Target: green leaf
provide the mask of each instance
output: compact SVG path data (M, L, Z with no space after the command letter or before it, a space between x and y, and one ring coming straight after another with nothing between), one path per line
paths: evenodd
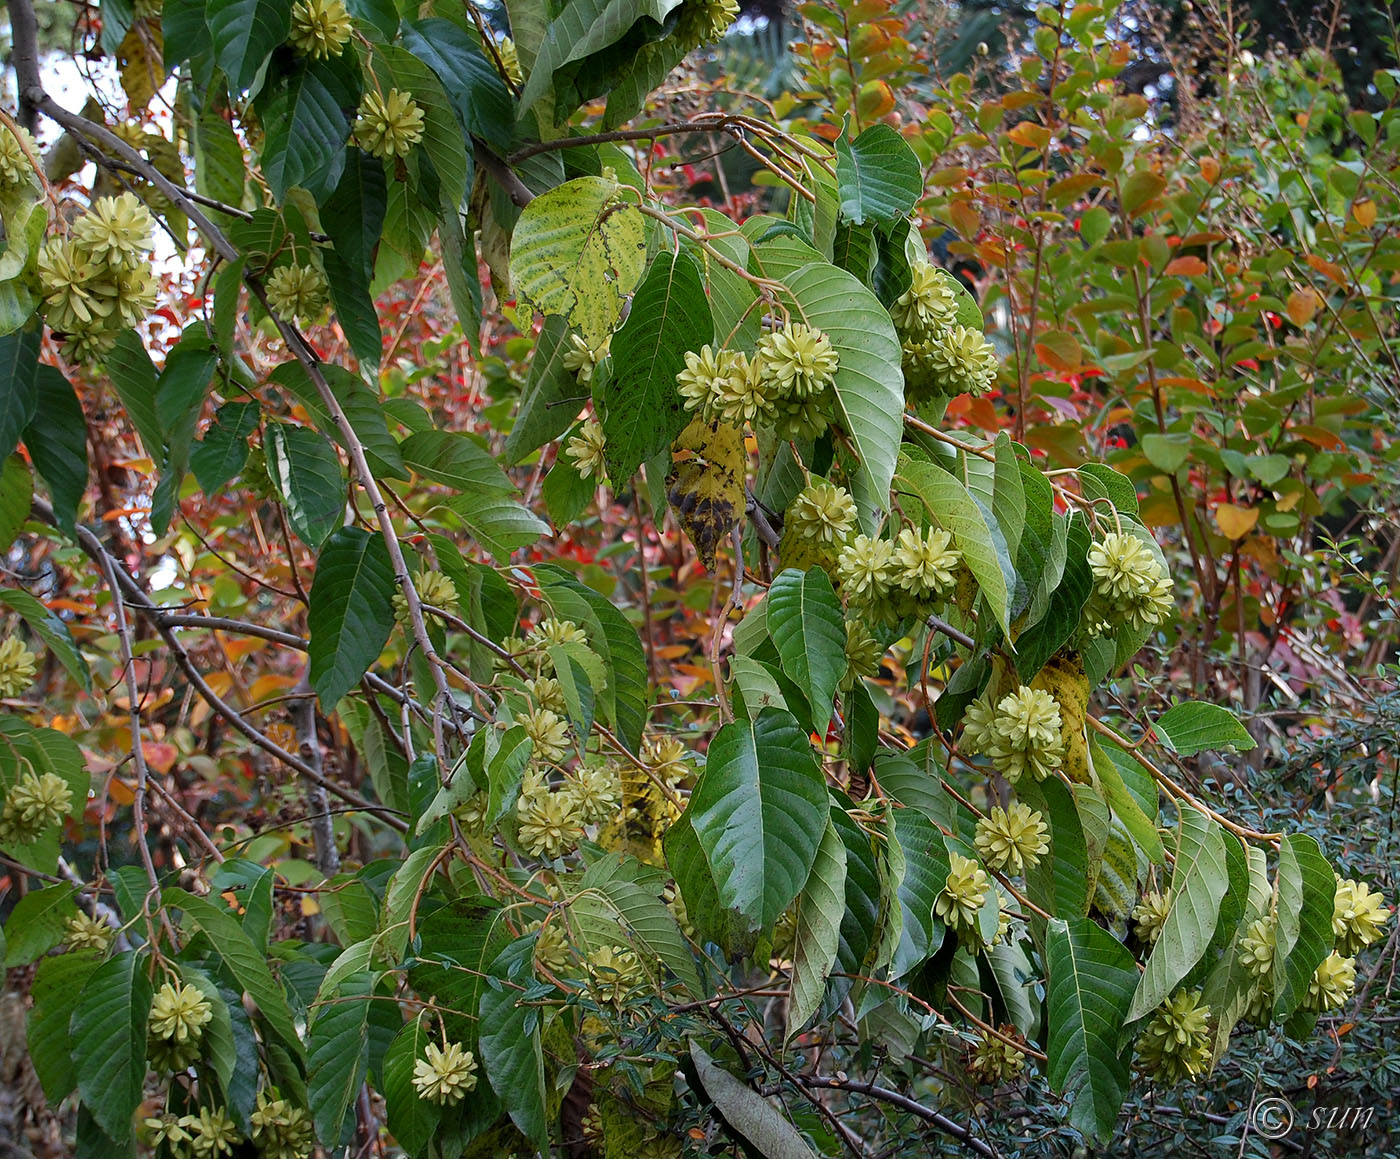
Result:
M269 476L285 507L290 525L299 538L313 548L319 547L344 521L346 495L339 457L325 438L309 428L282 423L269 423L264 436L265 457Z
M936 525L949 532L973 575L988 606L1004 630L1009 630L1009 584L984 514L962 483L941 468L922 460L906 458L901 461L895 481L897 491L921 500Z
M817 566L805 572L787 568L774 579L767 598L767 627L781 659L783 671L801 688L811 709L811 724L814 731L823 733L830 717L835 690L846 668L846 632L842 608L826 572Z
M26 1038L30 1059L48 1102L55 1106L76 1087L77 1079L73 1051L69 1031L71 1016L83 994L86 982L99 965L99 955L94 951L70 952L44 959L38 966L31 988L31 1007L28 1014Z
M860 465L854 475L854 495L861 510L862 526L874 530L873 513L888 506L890 484L894 473L903 426L904 385L901 347L888 314L873 294L852 275L826 263L810 263L785 280L794 305L793 316L826 333L840 360L834 386L842 422L852 441Z
M544 1073L538 1008L518 1003L523 994L516 979L529 979L535 938L524 938L510 944L490 963L489 974L495 985L485 985L480 992L479 1038L484 1069L492 1087L518 1128L539 1151L548 1151L548 1127L545 1104Z
M106 363L108 374L139 436L146 455L159 465L164 459L164 443L163 426L154 407L157 377L153 363L135 332L128 329L119 335Z
M1137 490L1131 480L1110 466L1098 463L1089 463L1078 468L1082 494L1088 499L1108 498L1116 510L1137 519L1139 513Z
M663 962L693 994L701 995L702 989L691 952L672 914L655 890L647 888L640 882L644 873L655 873L635 858L621 853L612 853L590 866L580 882L584 888L597 890L609 900L640 943Z
M39 328L0 335L0 460L7 459L15 449L25 428L36 413L38 358L41 336Z
M923 177L918 157L895 129L885 124L875 124L850 141L844 134L836 141L836 175L841 215L858 225L869 219L889 224L912 211L923 190Z
M380 535L352 527L342 527L333 534L319 554L308 610L310 682L327 711L356 686L383 649L394 626L393 598L398 589L386 544Z
M81 1100L106 1135L117 1141L128 1139L132 1128L132 1117L142 1098L146 1071L146 1031L153 989L144 969L145 957L128 951L106 961L89 976L72 1015L70 1027L73 1065Z
M1255 747L1256 742L1243 725L1230 711L1218 705L1205 702L1186 701L1177 703L1154 722L1154 730L1170 750L1182 756L1191 756L1203 751L1226 749L1245 751Z
M598 349L621 317L623 304L641 278L646 258L646 229L644 217L636 206L623 201L618 184L600 177L580 177L537 196L524 208L511 239L511 279L518 296L545 314L564 316L575 326L591 349Z
M442 83L432 69L404 48L393 46L376 47L371 63L382 83L411 93L424 115L424 133L422 143L405 159L408 170L417 175L416 195L421 203L437 213L456 213L466 195L469 169L465 138Z
M1087 913L1092 894L1089 885L1091 873L1087 837L1073 796L1063 782L1054 777L1037 784L1022 781L1017 787L1018 794L1026 804L1042 813L1050 828L1051 852L1026 872L1027 887L1033 901L1053 914L1065 917L1078 917Z
M6 968L25 966L38 959L62 940L66 920L79 912L72 898L75 886L60 884L27 893L13 907L4 925L5 944L3 961Z
M1025 678L1031 678L1042 669L1050 658L1078 632L1082 611L1092 591L1092 574L1086 559L1091 540L1087 521L1076 511L1065 525L1065 557L1060 578L1044 606L1044 615L1015 639L1017 671Z
M270 970L263 954L256 948L232 913L220 905L177 888L167 888L162 893L162 903L167 907L184 911L184 925L195 926L205 934L223 959L224 963L246 993L256 1004L267 1024L287 1048L300 1059L303 1050L284 994Z
M397 442L389 432L385 412L377 395L366 389L361 379L343 368L323 363L319 370L329 389L342 408L351 427L363 446L368 464L376 477L405 480L409 477ZM311 414L322 433L343 446L344 440L339 427L319 390L299 362L289 361L278 366L270 376L270 380L287 389Z
M205 14L219 68L228 79L231 90L236 93L247 91L252 85L265 60L275 48L286 40L290 29L290 6L281 0L207 0Z
M443 1112L438 1104L422 1098L412 1083L414 1065L418 1059L424 1058L428 1044L439 1044L428 1011L420 1011L414 1019L404 1025L390 1046L383 1063L383 1090L390 1133L408 1155L418 1155L424 1151L435 1134Z
M579 409L589 397L589 389L578 383L575 373L564 366L564 357L570 349L568 324L562 316L547 316L539 334L531 360L526 384L521 394L518 411L505 445L505 461L516 464L535 450L560 436L572 426Z
M440 856L441 848L425 845L409 853L396 871L386 891L380 924L380 938L391 960L397 962L402 956L409 940L408 922L411 908L419 897L424 877Z
M30 514L34 489L33 477L27 464L19 453L14 453L0 463L0 552L8 551Z
M475 1017L491 963L510 944L512 935L495 903L482 898L452 900L418 921L419 949L407 975L414 991L431 996L448 1013L449 1034L469 1047L477 1040Z
M28 627L40 637L70 675L86 689L91 690L91 676L86 662L74 643L67 625L41 602L26 592L16 589L0 589L0 604L18 614Z
M693 1038L690 1042L690 1057L705 1095L722 1115L728 1126L765 1159L817 1159L816 1154L775 1107L755 1091L715 1063Z
M828 816L827 826L807 881L796 901L795 937L787 1027L789 1037L804 1027L820 1006L828 977L836 960L840 942L840 930L844 913L847 870L846 849L840 834Z
M774 923L804 884L815 859L828 807L826 785L803 730L790 714L771 707L763 709L754 720L735 721L722 727L711 743L704 776L692 796L688 813L714 877L720 904L764 929Z
M24 430L23 440L35 467L49 487L54 511L59 527L71 536L74 532L78 507L86 489L88 479L87 428L81 403L71 385L60 371L48 365L41 365L37 371L35 385L37 403L33 417Z
M17 716L0 713L0 788L6 791L26 772L32 771L36 775L52 773L63 779L70 793L70 812L78 817L86 806L91 781L82 752L70 737L53 729L32 726ZM52 875L57 867L61 827L56 824L47 827L38 839L26 845L7 847L6 851L16 862Z
M511 94L494 66L471 37L449 20L435 18L418 21L405 20L402 25L403 44L420 60L435 72L447 93L463 130L470 136L482 139L502 150L508 150L513 142L513 102Z
M900 935L890 962L890 978L896 979L904 977L939 949L944 935L944 926L933 914L934 902L945 887L951 863L943 836L934 824L918 809L906 807L892 811L893 832L899 853L891 849L891 870L901 870L896 886L897 899L901 912Z
M486 770L488 792L487 825L492 827L515 805L524 773L528 765L533 746L524 728L517 725L508 729L499 738L498 746L487 761Z
M1274 972L1275 1020L1282 1021L1295 1011L1306 997L1313 973L1333 949L1332 919L1335 903L1336 879L1316 840L1308 834L1289 834L1282 839L1277 874L1277 910L1278 918Z
M369 971L358 971L342 981L335 992L318 1005L309 1033L307 1084L310 1108L320 1140L332 1148L342 1142L360 1085L364 1080L368 1063L367 1020L375 978Z
M1089 744L1092 766L1106 799L1114 814L1123 824L1137 844L1155 865L1166 866L1165 852L1154 821L1148 817L1127 787L1117 765L1104 750L1097 737L1090 737Z
M400 446L404 464L423 477L451 488L474 499L514 493L514 487L495 458L468 435L435 429L410 435Z
M1182 804L1175 865L1170 888L1171 904L1165 923L1149 957L1128 1013L1129 1021L1136 1021L1155 1010L1205 955L1220 917L1220 904L1230 884L1222 831L1212 819Z
M1150 464L1159 470L1172 475L1184 466L1191 453L1191 437L1187 434L1166 434L1154 432L1143 436L1141 446L1144 454Z
M641 463L668 449L690 420L675 380L685 365L685 353L714 340L709 308L697 263L687 252L659 254L635 294L628 318L612 342L613 374L595 382L594 399L606 439L606 457L610 481L619 488L631 480Z
M1052 1089L1070 1097L1070 1122L1088 1137L1108 1139L1128 1088L1130 1045L1119 1050L1118 1041L1137 982L1137 971L1131 955L1122 944L1088 918L1051 918L1046 931L1046 1002L1049 1028L1047 1073Z
M211 1017L204 1027L201 1042L201 1056L213 1069L226 1096L237 1087L235 1076L239 1062L229 1006L218 986L206 972L186 963L180 963L178 967L182 981L198 989L209 1004Z
M347 151L344 170L335 188L320 209L321 226L333 242L335 251L343 260L348 271L357 276L367 289L373 276L374 252L381 236L387 203L387 188L383 161L351 146Z
M196 190L203 195L235 207L242 206L246 181L245 162L242 147L232 127L222 114L220 104L210 101L201 109L192 134L192 142L194 149Z
M225 403L215 414L214 419L191 453L191 466L201 488L208 494L216 493L241 472L247 461L249 451L248 438L257 428L261 409L256 402Z

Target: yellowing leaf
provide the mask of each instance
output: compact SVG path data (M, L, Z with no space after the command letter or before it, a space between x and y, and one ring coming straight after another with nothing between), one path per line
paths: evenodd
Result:
M1259 520L1259 509L1225 503L1216 508L1216 519L1222 533L1232 540L1241 539L1251 531Z
M713 570L716 549L734 526L744 506L744 485L746 462L742 431L722 424L707 424L696 418L681 433L673 445L673 468L669 481L668 497L707 570Z
M1058 704L1062 722L1061 735L1065 752L1063 771L1073 781L1080 784L1093 784L1086 730L1087 707L1090 688L1081 656L1076 652L1060 652L1053 656L1031 682L1032 687L1048 692Z
M1304 326L1314 318L1323 305L1321 297L1316 290L1311 287L1290 292L1286 304L1286 312L1290 320L1299 327Z
M159 25L152 25L144 20L138 20L131 25L118 48L117 56L121 64L121 83L133 112L144 109L158 90L164 78L162 37Z
M1364 228L1371 228L1376 222L1378 215L1376 203L1368 198L1356 201L1352 207L1352 215L1355 221Z

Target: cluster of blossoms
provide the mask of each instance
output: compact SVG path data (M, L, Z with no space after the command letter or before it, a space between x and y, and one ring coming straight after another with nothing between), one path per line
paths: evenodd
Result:
M0 810L0 846L18 846L32 844L49 828L61 823L72 807L72 793L67 783L56 774L47 772L40 774L28 770L9 787Z
M264 287L268 304L276 314L301 326L313 325L324 317L329 301L329 289L324 273L313 261L302 265L294 262L276 268L267 276Z
M518 839L529 855L555 860L576 848L587 826L601 823L616 814L622 797L621 779L614 765L603 763L584 765L564 775L560 783L552 784L539 772L530 773L522 784L516 806Z
M422 1099L445 1106L453 1106L476 1087L478 1066L473 1053L456 1042L448 1042L442 1047L430 1043L425 1050L425 1057L415 1061L412 1084Z
M22 641L13 635L0 642L0 697L18 696L32 684L37 672L37 657L25 647Z
M115 937L115 931L106 923L89 915L84 911L80 910L64 922L63 944L72 950L93 950L103 953L107 951Z
M995 351L981 331L958 324L958 293L951 275L928 263L913 266L911 284L889 310L901 340L907 400L915 406L933 398L985 393L995 379L998 363Z
M675 36L680 46L687 52L720 39L739 14L740 6L736 0L685 0L681 7L680 16L676 26Z
M1143 540L1130 532L1111 532L1090 547L1087 558L1093 579L1093 588L1084 612L1083 624L1090 635L1097 635L1116 630L1121 624L1139 630L1152 627L1167 620L1173 612L1171 580L1166 568Z
M151 268L154 221L147 207L130 192L99 198L73 223L67 235L48 238L39 252L37 265L45 318L51 330L63 338L67 353L77 361L91 362L107 355L119 332L139 324L156 306L157 282Z
M565 445L564 452L582 478L596 478L601 482L606 475L606 440L601 426L592 416L583 420Z
M411 578L420 604L455 614L459 609L459 595L453 581L439 570L421 569ZM403 591L396 591L392 600L395 615L400 623L406 624L410 618L407 599Z
M1182 990L1172 995L1154 1012L1136 1043L1139 1067L1147 1075L1167 1086L1201 1075L1209 1066L1211 1058L1211 1044L1208 1024L1211 1012L1210 1006L1202 1003L1200 991L1189 992Z
M1041 857L1049 852L1049 830L1041 814L1018 801L1012 801L1007 809L995 805L976 825L975 842L978 851L989 867L999 872L1017 874L1036 865Z
M1029 686L1023 686L1003 697L993 707L990 698L985 695L969 705L964 716L963 751L987 756L997 770L1013 784L1028 774L1033 781L1043 780L1063 764L1065 753L1062 716L1059 705L1050 692Z
M963 565L961 553L953 546L951 533L937 527L903 527L894 541L857 534L843 544L836 559L836 577L849 606L878 619L897 621L906 617L920 617L938 609L954 591Z
M525 79L514 39L508 36L501 36L496 43L496 52L507 80L517 87L523 85Z
M212 1006L199 989L193 985L165 982L155 996L149 1012L147 1025L148 1057L156 1068L176 1072L185 1070L199 1057L204 1028L213 1018Z
M146 1118L143 1123L146 1140L153 1147L165 1142L168 1153L177 1159L216 1159L220 1156L232 1154L241 1136L225 1108L202 1108L199 1113L180 1116L170 1113Z
M411 94L392 88L383 94L370 90L362 97L353 131L354 142L360 148L376 157L389 160L406 157L424 137L424 113Z
M1138 940L1144 945L1153 946L1160 936L1170 909L1170 897L1155 890L1145 892L1131 914Z
M313 1121L307 1109L284 1099L276 1089L265 1089L258 1091L255 1109L250 1115L251 1139L264 1159L308 1159L315 1145Z
M742 352L703 346L700 351L686 353L686 367L677 376L677 383L687 408L709 422L740 428L747 426L774 430L781 439L811 439L821 434L827 427L835 406L834 383L840 360L826 334L799 322L764 334L752 359Z
M981 1033L968 1061L968 1071L977 1082L992 1085L1003 1083L1015 1078L1023 1071L1026 1055L1009 1041L1020 1038L1015 1026L1005 1025L999 1028L1000 1035Z
M582 387L590 386L596 369L610 354L611 335L607 336L596 350L589 347L579 334L570 334L568 347L562 357L562 364L565 369L573 373L578 384Z
M7 127L0 128L0 190L11 191L37 185L37 180L34 162L42 156L33 136L24 127L16 126L19 135Z
M342 0L297 0L291 9L288 41L298 54L312 60L327 60L339 56L350 39L353 29L348 11Z
M588 955L586 962L589 994L596 1003L619 1005L645 981L646 973L636 953L622 946L601 946L593 949Z
M1342 878L1338 874L1337 879L1332 926L1337 952L1350 957L1380 938L1383 926L1390 916L1390 911L1385 908L1383 897L1377 893L1372 893L1365 882Z
M990 888L989 876L976 860L950 850L950 868L944 887L935 900L934 915L959 936L959 941L975 946L980 945L979 916Z

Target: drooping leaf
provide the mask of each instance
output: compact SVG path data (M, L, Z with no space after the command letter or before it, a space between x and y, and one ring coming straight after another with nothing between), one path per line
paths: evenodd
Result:
M290 27L290 6L277 0L206 0L205 17L219 66L235 94L250 89L258 72L273 49L286 40Z
M405 20L402 25L403 42L412 53L435 72L446 91L464 131L503 150L512 145L512 97L496 68L473 39L448 19L433 18L417 21Z
M74 534L78 508L86 489L88 479L87 428L82 406L72 386L60 371L47 364L37 368L35 384L36 404L33 417L24 430L23 439L35 468L48 486L59 527L70 535Z
M778 1110L760 1095L720 1066L692 1039L690 1043L690 1058L707 1097L723 1115L725 1121L745 1142L766 1159L816 1159L816 1154Z
M745 499L744 485L748 459L742 431L721 423L707 424L699 417L687 425L673 445L673 468L668 480L668 500L695 547L702 564L713 571L716 551L732 531L744 509Z
M1274 1017L1281 1021L1293 1013L1307 996L1309 983L1316 968L1330 953L1333 946L1332 921L1336 889L1335 877L1315 838L1306 834L1287 834L1279 849L1276 945L1273 980L1275 999Z
M933 912L935 901L946 885L950 863L944 838L932 822L918 809L908 807L892 811L894 837L898 848L890 848L890 865L900 871L894 885L901 916L899 934L889 966L891 978L902 978L938 950L943 940L944 928Z
M260 407L254 402L231 402L220 407L203 437L192 449L190 463L200 487L208 494L215 493L241 472L247 461L249 451L248 438L257 428Z
M869 220L890 223L910 212L923 191L923 177L918 157L894 128L885 124L876 124L862 132L852 141L843 134L836 142L836 177L842 215L857 226Z
M21 898L8 915L4 929L5 941L3 962L7 969L30 964L60 942L63 936L65 920L77 913L76 904L72 901L73 885L60 884L32 891Z
M144 956L130 950L110 958L90 974L72 1014L70 1039L75 1077L82 1102L106 1135L116 1140L128 1139L132 1126L132 1117L142 1097L146 1070L147 1020L152 998L152 987L144 969Z
M325 438L309 428L282 423L269 423L264 438L265 459L269 476L285 507L292 530L311 547L319 547L344 520L345 488L340 461L334 449Z
M767 626L782 663L783 671L803 690L812 714L810 724L815 732L825 733L836 688L847 666L845 624L840 602L825 571L817 566L804 572L790 568L783 571L774 579L767 598Z
M829 818L808 879L797 899L790 1001L787 1024L789 1037L801 1029L820 1006L828 977L837 959L842 919L845 911L846 870L846 849L841 837Z
M77 1077L69 1030L72 1013L82 996L87 981L100 963L98 954L93 951L71 951L64 954L46 958L39 964L31 988L31 1006L28 1014L26 1039L32 1064L50 1104L55 1106L76 1087Z
M384 1078L383 1094L385 1100L389 1130L409 1155L419 1154L426 1148L438 1126L443 1111L438 1104L422 1098L412 1083L415 1061L425 1057L428 1044L441 1045L435 1037L428 1011L420 1011L417 1016L403 1026L386 1053L383 1064Z
M319 554L315 576L309 596L308 612L310 680L324 707L331 708L356 685L381 652L394 626L393 598L398 589L387 548L381 536L355 527L343 527L333 534Z
M86 689L91 689L91 675L86 661L75 645L66 623L36 598L26 592L16 589L0 589L0 605L18 614L25 623L55 655L66 671Z
M38 329L11 332L0 337L0 460L7 459L14 450L25 428L34 416L37 404L37 387L38 357L41 335Z
M309 1033L307 1089L318 1137L333 1146L342 1140L360 1086L364 1079L368 1063L367 1021L375 977L368 971L358 971L343 980L317 1009Z
M655 872L629 855L615 853L603 858L589 867L580 882L584 888L598 891L608 899L641 945L661 960L692 994L701 994L701 985L691 953L671 912L659 895L659 888L648 888L644 883L644 874Z
M521 980L529 979L535 939L525 938L508 945L491 963L488 971L493 984L484 985L480 993L479 1038L484 1068L491 1085L518 1129L541 1151L548 1150L548 1127L546 1117L543 1061L538 1009L521 1003Z
M14 453L0 463L0 549L7 552L30 514L34 490L34 478L21 453Z

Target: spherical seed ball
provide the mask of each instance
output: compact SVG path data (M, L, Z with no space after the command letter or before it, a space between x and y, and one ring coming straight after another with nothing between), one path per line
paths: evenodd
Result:
M584 420L565 445L565 454L582 478L586 479L595 477L602 481L606 473L606 439L600 424L590 416Z
M978 852L992 869L1018 875L1025 868L1035 867L1041 856L1049 852L1049 830L1040 813L1017 801L1013 801L1007 809L994 805L988 814L977 822L975 840Z
M165 982L155 996L148 1015L148 1030L153 1037L178 1043L197 1042L202 1038L203 1028L213 1017L212 1007L199 988L187 984L175 985Z
M38 184L34 163L30 158L41 159L41 153L33 136L21 126L14 127L18 133L6 126L0 128L0 188L11 190Z
M576 814L576 803L570 795L553 791L543 784L523 787L517 803L518 833L522 847L532 856L554 860L573 850L584 835Z
M360 104L353 134L356 144L370 154L382 158L406 157L423 138L424 122L423 112L411 95L396 89L391 89L383 95L373 91L366 92Z
M27 649L19 638L11 636L0 642L0 696L8 697L17 696L29 688L35 678L37 670L37 657Z
M296 0L291 11L291 23L288 41L300 55L317 60L325 60L338 56L351 38L353 27L349 14L342 0Z
M34 842L50 827L60 824L71 809L72 795L67 783L58 775L46 772L37 775L31 771L25 773L9 787L0 810L0 844L25 845Z
M789 506L785 516L785 528L790 525L798 535L823 545L837 545L845 542L857 525L857 508L849 492L837 485L818 479L808 484L796 497Z
M1385 908L1383 895L1371 892L1366 882L1338 877L1337 880L1332 927L1337 949L1343 956L1351 956L1380 938L1383 926L1390 917L1390 911Z
M44 242L37 259L37 267L46 320L51 329L64 333L104 326L116 310L117 286L107 267L69 238L50 238Z
M116 932L106 923L90 916L81 910L64 922L63 944L71 950L94 950L104 954L110 948Z
M1062 719L1058 704L1048 692L1028 686L1023 686L999 701L993 728L993 740L988 754L996 768L1013 783L1027 773L1036 781L1042 780L1053 773L1063 763L1064 747L1061 733Z
M785 328L768 332L760 338L755 357L759 377L779 394L803 399L820 394L833 383L839 364L839 358L828 337L821 331L800 323L792 323Z
M459 598L454 582L442 572L431 569L422 569L411 578L421 604L455 614L459 607ZM392 602L396 617L400 623L407 623L409 616L408 602L403 590L395 591Z
M964 394L981 395L989 389L996 377L998 362L995 350L980 331L956 325L931 341L923 355L928 371L940 392L950 396Z
M956 570L963 557L953 546L950 532L930 527L921 529L906 528L901 531L893 555L895 569L894 582L915 596L943 596L950 592L956 581Z
M1016 1077L1024 1070L1025 1054L1004 1039L1018 1037L1015 1027L1009 1026L1000 1027L1002 1038L982 1031L968 1063L969 1072L976 1081L985 1084L1001 1084Z
M294 264L279 267L267 277L265 291L269 306L280 316L304 324L314 323L324 314L328 301L328 286L322 272L313 264L301 265Z
M1275 962L1277 922L1272 916L1266 916L1251 923L1239 942L1239 960L1253 975L1265 979L1271 979Z
M448 1042L442 1048L430 1042L425 1051L425 1057L415 1061L412 1084L422 1099L445 1106L455 1105L470 1091L476 1087L478 1066L472 1052L463 1048L459 1042Z
M569 345L562 357L562 366L574 374L577 382L582 386L590 385L597 366L610 352L611 335L607 336L596 351L592 350L578 334L570 334Z
M1333 951L1316 969L1309 983L1306 1006L1309 1010L1321 1013L1340 1008L1351 996L1354 991L1356 978L1355 961L1354 957L1345 957Z
M893 570L891 545L887 541L860 534L843 547L837 561L837 571L842 590L849 600L870 604L887 596Z
M950 276L932 264L922 263L911 267L911 285L895 302L890 309L890 315L901 336L914 342L926 342L952 327L956 319L958 307L958 298L950 283Z
M740 10L737 0L685 0L681 8L681 14L676 26L675 34L677 41L687 52L702 45L718 40L733 22Z
M1149 1020L1137 1042L1138 1064L1144 1072L1167 1086L1204 1073L1210 1062L1211 1054L1209 1027L1210 1007L1200 1002L1200 992L1179 991L1162 1004Z
M859 679L876 677L879 672L884 649L864 625L858 621L848 621L846 625L847 638L845 646L846 668L839 684L840 691L849 691Z
M1093 579L1092 599L1086 613L1092 631L1098 634L1124 623L1140 629L1154 626L1169 618L1173 610L1171 581L1166 569L1147 544L1130 532L1111 532L1090 547L1087 557Z
M125 268L148 264L153 243L154 219L145 205L129 191L114 197L102 197L95 200L87 211L73 223L72 240L95 261L113 268Z
M517 86L524 84L524 76L516 45L511 37L501 37L495 46L507 79Z
M989 883L988 875L977 862L954 851L949 851L950 867L944 887L935 900L933 914L961 935L977 936L979 912L985 902Z
M1131 916L1136 925L1136 933L1140 942L1149 946L1154 944L1160 936L1170 909L1170 897L1152 889L1144 893L1137 906L1133 909Z

